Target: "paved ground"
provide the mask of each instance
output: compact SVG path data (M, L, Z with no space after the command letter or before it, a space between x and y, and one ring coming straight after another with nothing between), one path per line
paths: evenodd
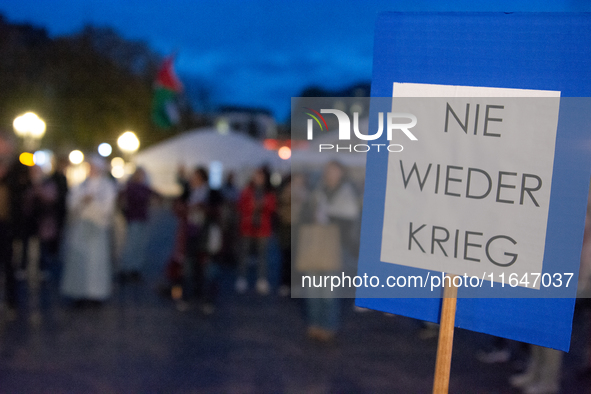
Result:
M23 283L22 290L24 307L16 321L3 323L0 327L0 393L79 392L104 393L135 392L200 393L431 393L437 339L422 340L417 336L421 326L417 321L399 316L388 316L377 312L353 313L351 300L343 303L343 326L336 342L330 345L320 345L307 341L301 301L276 296L236 295L230 290L233 278L231 269L224 270L221 295L215 315L206 318L195 310L179 313L170 301L158 295L155 288L161 276L162 265L168 252L174 222L165 211L155 216L156 234L150 246L151 261L143 282L117 286L112 300L100 308L74 309L59 298L54 285L48 285L38 298L30 295ZM475 353L491 340L487 336L458 329L456 334L450 386L450 393L518 393L507 385L507 377L515 372L516 363L486 365L475 360ZM575 318L571 353L566 354L563 383L563 393L591 393L591 379L577 379L577 372L582 360L585 327L581 315ZM39 300L40 322L30 318Z

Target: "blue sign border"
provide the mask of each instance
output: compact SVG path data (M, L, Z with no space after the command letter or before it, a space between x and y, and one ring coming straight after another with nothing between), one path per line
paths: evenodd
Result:
M549 90L561 91L561 97L582 97L577 99L561 99L544 265L551 272L578 272L591 165L589 148L591 119L590 112L591 74L588 70L591 60L591 46L580 37L591 37L591 14L493 13L386 13L380 15L377 22L374 49L374 70L372 82L372 97L391 97L393 82ZM455 326L563 350L569 349L574 303L573 298L463 298L460 288ZM427 275L425 270L380 262L387 164L387 155L369 152L367 160L360 257L358 270L360 274L395 275ZM441 300L432 298L357 298L356 305L434 322L439 320ZM381 100L371 108L372 114L390 111ZM375 116L370 115L370 130L376 129ZM517 295L529 289L507 289ZM358 290L358 297L363 297L363 291Z

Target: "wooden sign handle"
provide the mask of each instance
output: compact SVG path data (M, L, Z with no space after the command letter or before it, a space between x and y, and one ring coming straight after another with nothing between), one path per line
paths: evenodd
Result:
M442 307L440 321L440 327L437 352L435 373L433 390L433 394L448 394L453 344L455 320L457 295L457 287L453 285L453 280L456 275L445 275L450 278L448 284L448 280L444 280L445 285L443 295Z

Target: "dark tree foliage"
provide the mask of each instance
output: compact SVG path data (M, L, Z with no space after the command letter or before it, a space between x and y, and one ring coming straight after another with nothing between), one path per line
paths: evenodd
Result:
M140 52L135 43L129 43L130 51L126 51L126 42L110 30L85 28L81 34L54 40L48 61L50 72L50 80L55 92L55 106L54 113L55 135L61 137L61 142L72 140L81 146L92 147L104 141L114 143L118 135L127 130L132 130L141 135L149 135L152 127L150 120L152 89L152 81L158 59L149 52L145 46Z
M28 25L10 25L0 16L0 124L2 128L11 129L14 117L30 108L35 110L41 116L47 116L50 105L50 99L53 93L52 86L48 82L48 69L46 65L50 50L51 42L45 30Z
M51 38L44 29L25 24L10 24L0 15L0 127L11 130L13 119L20 114L29 111L36 112L47 123L47 131L42 146L65 151L71 148L94 149L100 142L108 142L115 146L117 137L125 130L133 130L138 134L143 147L171 135L155 129L151 122L152 87L156 72L161 60L144 42L126 40L109 28L86 27L79 33L69 36Z

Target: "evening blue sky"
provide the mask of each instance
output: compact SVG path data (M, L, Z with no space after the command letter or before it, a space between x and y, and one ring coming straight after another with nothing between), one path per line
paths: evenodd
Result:
M248 1L228 0L210 1L186 0L130 0L126 1L114 0L0 0L0 12L11 22L27 22L47 29L51 36L72 34L87 24L113 27L125 38L145 41L161 55L177 52L176 69L191 95L191 87L198 83L205 85L210 91L214 105L229 104L270 108L282 121L288 115L291 96L297 96L306 86L315 85L330 89L341 88L354 83L371 79L374 24L379 11L537 11L550 12L591 11L591 3L581 0L559 1L521 1L501 0L495 2L476 0L428 1L424 0L402 1L285 1L270 0Z

